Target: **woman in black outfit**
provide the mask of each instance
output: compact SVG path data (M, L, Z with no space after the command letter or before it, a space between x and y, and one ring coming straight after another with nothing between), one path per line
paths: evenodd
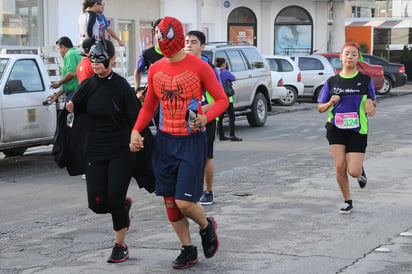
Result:
M129 256L128 250L125 239L130 223L129 212L132 202L130 198L126 198L129 183L131 179L136 158L135 154L131 152L129 146L130 134L138 114L138 101L132 89L126 80L111 70L115 60L115 51L112 42L103 40L91 47L90 58L94 72L93 76L83 81L76 91L71 100L65 105L68 112L85 113L89 116L90 123L88 135L86 176L89 208L99 214L111 213L115 237L115 243L112 253L107 262L116 263L125 261Z

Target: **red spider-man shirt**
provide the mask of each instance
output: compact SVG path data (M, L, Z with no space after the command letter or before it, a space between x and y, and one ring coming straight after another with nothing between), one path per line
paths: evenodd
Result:
M148 73L148 89L143 107L140 112L134 127L134 130L142 131L149 123L160 101L159 129L163 132L174 135L188 135L192 133L186 118L187 109L197 109L199 114L203 114L201 108L201 102L204 89L206 89L214 99L215 103L211 109L206 113L208 123L224 112L228 106L228 99L209 64L194 56L187 54L183 60L172 63L165 58L158 61L151 66Z

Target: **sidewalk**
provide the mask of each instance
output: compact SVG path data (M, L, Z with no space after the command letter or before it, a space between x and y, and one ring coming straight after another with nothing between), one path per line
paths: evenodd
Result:
M400 233L370 252L371 253L366 254L364 258L356 262L344 269L339 273L390 273L396 274L407 273L412 273L412 261L411 257L412 253L412 228Z
M412 204L410 199L411 191L410 188L404 191L408 198L404 202L409 209L408 214L404 216L406 229L400 230L390 238L383 242L379 245L372 249L361 258L343 269L338 273L351 273L355 274L362 273L394 273L398 274L405 273L412 273L412 221L410 221L410 212L412 209ZM402 180L401 182L394 180L392 181L401 184L410 184L412 175L412 171L410 167L410 160L412 157L412 146L410 145L401 149L391 152L386 153L382 158L367 161L367 166L375 172L374 176L384 178L390 168L392 173L396 173Z

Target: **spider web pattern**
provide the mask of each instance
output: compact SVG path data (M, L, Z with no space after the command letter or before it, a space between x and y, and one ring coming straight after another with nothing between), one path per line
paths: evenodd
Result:
M158 42L160 49L165 56L171 56L185 47L185 37L182 25L180 21L175 18L165 16L158 26L158 30L161 34L162 38ZM172 35L172 37L169 36Z
M203 90L201 85L199 76L196 73L188 71L184 71L172 76L162 70L161 72L156 73L153 77L153 83L154 91L160 102L163 115L163 120L160 121L160 126L162 131L173 135L188 135L189 133L188 126L185 119L188 106L192 98L196 98L201 101Z

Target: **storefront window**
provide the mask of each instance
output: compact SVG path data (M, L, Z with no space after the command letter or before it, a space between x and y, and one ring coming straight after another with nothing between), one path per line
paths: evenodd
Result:
M275 21L274 35L275 39L275 54L287 55L295 53L303 53L308 54L312 52L312 35L313 27L312 20L308 12L300 7L292 6L284 9L279 13Z
M124 40L126 53L127 61L126 65L128 69L128 75L133 75L134 70L135 66L136 55L134 50L132 50L135 46L136 45L132 42L135 40L134 31L134 24L132 21L126 20L121 20L118 24L119 32L119 36L123 42Z
M141 21L139 22L140 40L140 47L142 51L145 49L152 47L154 45L153 40L153 32L152 21Z
M0 46L42 46L42 31L43 24L42 17L42 0L0 0Z
M238 8L233 11L230 15L229 19L229 23L252 23L252 24L256 23L256 18L254 14L250 9L241 7L243 8Z

